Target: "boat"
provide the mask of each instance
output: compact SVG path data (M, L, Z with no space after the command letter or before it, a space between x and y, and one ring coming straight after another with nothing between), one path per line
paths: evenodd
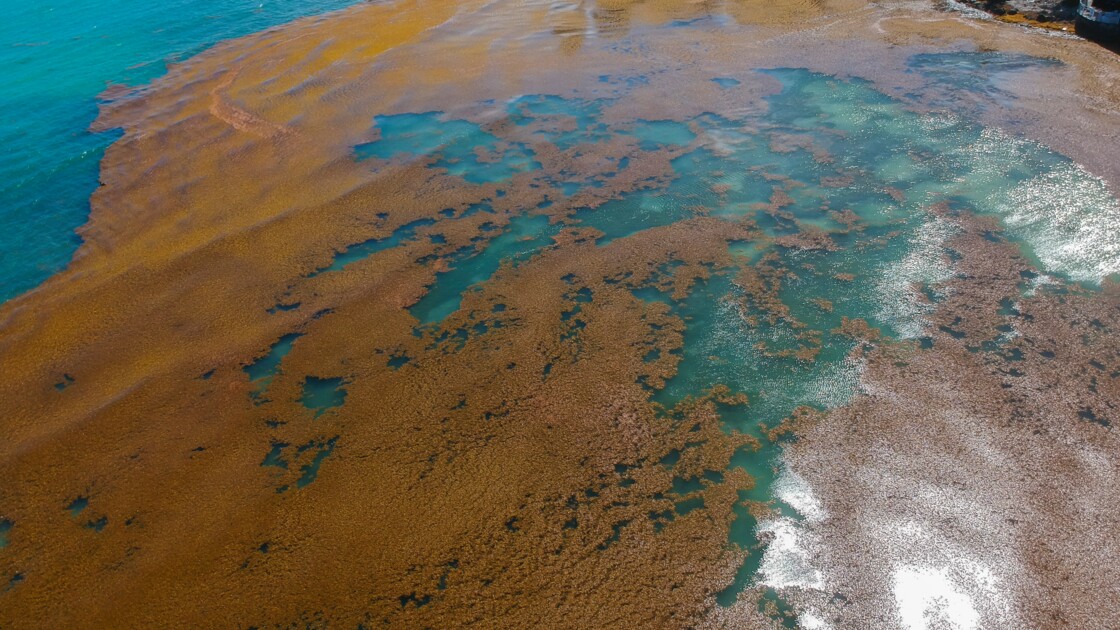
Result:
M1112 43L1120 43L1120 0L1080 0L1076 22L1076 30L1078 34L1087 38Z

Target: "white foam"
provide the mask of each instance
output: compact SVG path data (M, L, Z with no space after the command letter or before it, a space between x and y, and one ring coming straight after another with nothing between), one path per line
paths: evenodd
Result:
M819 616L811 612L802 613L798 618L798 624L802 630L831 630L832 626Z
M923 131L933 134L946 131L961 124L963 118L951 112L945 111L941 112L936 112L920 117L917 123Z
M786 516L769 519L758 523L758 533L770 536L771 540L764 551L759 570L759 583L776 589L794 587L806 589L824 590L825 582L822 572L813 565L810 549L814 535L806 528L807 524L819 522L827 517L827 513L805 479L793 471L788 466L784 466L772 487L774 497L791 507L805 519L801 522Z
M1006 223L1027 240L1046 269L1066 273L1076 280L1099 280L1112 273L1120 272L1120 239L1116 238L1115 227L1120 221L1120 204L1113 198L1104 182L1074 163L1068 163L1038 176L1011 191L999 209L1003 211Z
M876 540L880 557L888 561L896 618L905 629L916 630L949 628L964 630L991 626L998 621L1001 627L1021 627L1007 588L1019 571L1016 559L1003 548L990 553L971 548L954 540L954 535L943 530L943 522L956 522L970 531L988 531L995 523L989 507L975 503L977 498L954 490L896 479L893 483L884 479L882 483L898 492L906 492L921 508L922 519L868 519L865 526L872 539ZM998 465L999 455L994 453L993 465ZM975 444L976 448L985 449L984 444Z
M794 587L798 588L820 590L824 590L824 580L821 571L812 565L806 539L808 533L791 518L783 517L761 522L758 526L758 533L769 537L770 541L764 552L758 572L760 584L777 589Z
M740 151L740 147L745 144L749 145L760 141L755 135L743 133L737 130L726 129L718 127L705 128L701 138L701 144L718 156L727 157L735 155ZM748 111L743 113L752 113Z
M902 567L893 573L894 593L902 623L908 630L925 630L929 628L949 627L958 630L972 630L979 627L980 617L970 597L956 586L946 570L928 567Z
M848 403L860 388L861 377L866 367L866 360L847 356L842 360L823 364L817 377L806 383L808 391L804 399L805 403L827 408L838 407Z
M958 0L945 0L945 5L952 10L968 18L985 21L994 19L991 15L983 11L957 1Z
M932 216L915 231L908 241L909 250L903 259L880 270L877 284L880 306L876 314L877 318L890 324L900 338L910 339L922 336L931 325L928 317L936 307L924 299L918 288L922 285L932 286L950 279L954 271L945 256L944 247L946 242L960 230L956 225L940 217Z
M976 142L968 146L956 156L970 172L959 192L977 201L980 211L999 215L1013 236L1026 242L1045 270L1068 275L1074 280L1098 282L1109 274L1120 272L1120 241L1115 230L1120 221L1120 205L1103 180L1072 161L1058 157L1040 144L1015 138L994 129L985 129ZM1040 162L1048 163L1041 173L1016 186L1009 185L1008 170L1019 165L1035 171Z
M785 466L772 486L772 494L779 500L788 505L810 522L818 522L827 517L827 513L805 479L787 466Z
M1037 294L1038 289L1045 285L1058 283L1056 278L1043 274L1033 278L1028 281L1028 285L1024 292L1024 296L1031 297ZM1015 304L1015 308L1019 309L1019 304Z

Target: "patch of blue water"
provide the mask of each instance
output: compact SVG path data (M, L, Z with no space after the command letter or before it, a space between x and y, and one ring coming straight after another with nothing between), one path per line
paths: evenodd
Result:
M283 453L284 449L291 445L287 443L281 442L274 442L270 450L261 463L261 467L275 467L287 469L289 464L283 459Z
M920 73L936 85L956 93L965 92L992 99L1008 105L1013 97L1009 92L1001 88L1000 84L1009 75L1026 70L1034 69L1057 68L1063 65L1058 59L1042 58L1023 54L994 52L958 52L917 54L910 57L907 62L909 71ZM960 102L948 96L935 95L934 105L952 107Z
M582 226L596 229L604 233L596 242L603 247L616 240L650 228L668 225L697 216L698 209L702 208L717 216L740 217L754 212L750 204L767 201L771 188L755 176L743 173L717 175L726 164L725 157L718 156L705 149L699 149L674 159L671 163L677 176L666 188L639 191L608 202L596 208L577 211L573 217ZM743 195L730 197L717 193L714 186L733 178ZM677 131L683 130L694 137L691 131L678 123ZM677 140L686 140L682 134Z
M393 354L387 361L387 366L395 370L400 369L411 362L412 358L406 354Z
M734 260L741 265L748 265L753 264L758 261L768 248L766 244L753 241L731 241L729 245L728 249Z
M446 146L458 144L470 147L482 146L496 142L496 138L485 132L476 124L462 120L444 120L441 112L425 112L374 117L375 125L380 133L380 138L373 142L356 145L355 151L359 159L374 158L389 160L399 155L418 156L426 155Z
M566 98L555 95L524 95L511 100L507 107L511 121L520 126L530 124L536 119L542 117L574 117L578 122L577 126L584 129L599 125L599 117L605 104L610 101L600 100L589 100Z
M464 151L454 156L446 155L432 165L438 168L445 168L450 175L458 176L471 183L500 183L508 180L516 174L539 170L542 165L535 160L533 151L523 144L513 144L491 160L482 160L472 151L468 153Z
M358 145L354 149L358 160L373 158L389 160L402 156L414 159L427 156L435 157L432 167L445 168L449 174L461 177L470 183L502 182L520 173L536 170L542 167L535 160L533 151L523 144L509 143L503 146L497 137L471 122L463 120L447 120L441 112L425 112L375 117L375 123L380 132L380 139Z
M326 272L339 271L351 264L364 259L376 253L396 247L415 238L415 232L418 228L433 225L435 221L428 219L421 219L404 225L396 229L390 236L383 238L371 239L350 246L345 250L336 254L330 265L314 271L309 277L313 277Z
M718 77L711 80L724 89L738 86L742 83L738 80L730 77Z
M688 396L694 396L717 385L726 385L736 392L746 393L751 401L750 407L726 409L721 415L727 427L760 437L759 423L775 424L801 405L810 404L822 408L842 404L854 391L858 376L858 367L847 363L845 358L852 345L851 340L827 333L833 327L821 317L809 320L810 328L822 331L822 351L816 361L810 363L791 357L771 356L781 351L796 349L806 341L796 339L798 330L783 322L759 326L747 322L744 316L755 314L740 307L740 291L734 286L730 273L720 273L705 282L697 283L690 295L675 308L686 321L683 347L677 373L652 399L669 408ZM766 352L759 348L766 343Z
M313 412L316 419L330 410L342 406L345 402L347 392L344 386L344 380L338 377L326 378L308 376L304 381L300 401L302 405Z
M8 519L0 519L0 549L7 547L9 543L9 534L13 526L13 522Z
M336 436L324 442L312 442L298 448L301 453L311 449L316 450L315 454L310 462L301 468L301 475L296 483L297 488L301 488L305 487L316 480L321 466L326 459L332 455L336 444L338 440L338 436Z
M310 459L303 465L299 469L300 476L296 480L295 487L302 488L315 481L322 464L333 452L340 436L335 436L329 439L314 439L295 447L294 451L290 454L297 462L304 453L314 452ZM282 442L274 442L261 464L262 467L272 467L286 470L290 470L290 463L284 456L284 452L292 445ZM276 493L283 493L292 488L286 484L280 486L276 489ZM275 471L276 475L282 478L284 474L279 471Z
M613 241L653 227L668 225L695 216L693 210L676 199L662 193L643 191L626 195L619 199L610 201L597 208L577 211L573 217L581 227L591 227L604 233L595 243L604 247Z
M84 496L79 496L73 500L67 505L66 510L69 511L72 517L76 517L82 513L89 505L89 498Z
M1111 228L1120 220L1120 206L1105 182L1066 157L1042 145L974 124L952 113L921 115L907 110L899 103L875 91L866 81L840 81L800 70L777 70L770 73L782 81L785 90L772 100L770 117L787 126L803 130L834 156L838 165L869 171L874 177L867 183L893 187L905 194L911 205L877 204L884 210L879 222L919 215L916 204L943 200L1002 220L1010 237L1024 247L1024 252L1045 270L1077 281L1096 282L1120 270L1120 242ZM862 205L865 194L849 201Z
M593 144L607 142L615 133L600 121L603 108L611 102L605 99L586 100L575 98L565 98L553 95L525 95L512 100L507 107L509 119L519 126L554 123L551 130L547 133L547 140L563 151L581 144Z
M552 238L560 229L560 225L550 224L547 215L522 215L512 219L502 233L493 239L480 251L470 249L452 261L452 268L447 271L438 273L435 282L428 291L410 310L422 325L438 323L459 308L463 295L470 287L486 281L505 263L514 264L523 261L542 248L552 243Z
M667 120L641 120L634 123L627 135L631 135L639 140L639 145L643 150L650 151L656 150L664 146L688 146L696 137L686 124L677 121Z
M87 130L97 115L97 97L109 83L142 84L165 72L168 64L190 56L219 41L255 32L303 16L337 9L353 4L353 0L217 0L202 2L180 0L158 3L130 0L115 2L111 11L97 0L48 0L5 3L0 32L0 64L5 70L5 79L0 86L0 109L6 113L0 128L0 143L6 148L0 159L0 303L34 287L66 265L81 242L73 231L88 219L90 195L98 184L99 162L105 148L121 135L117 130L94 135Z
M301 337L303 333L291 333L283 336L273 344L265 355L243 368L250 380L251 394L254 400L261 400L272 380L279 371L283 359L291 350L296 340Z
M774 460L778 445L764 440L761 454L742 448L734 454L730 463L730 468L742 468L751 475L756 484L749 490L739 492L740 502L734 507L735 517L729 532L729 541L749 553L730 584L716 596L718 605L726 607L733 605L740 592L752 585L760 567L766 546L759 543L757 534L758 520L751 512L751 503L771 503L773 508L785 516L797 517L791 508L779 502L774 502L772 489L778 475Z
M15 572L10 578L7 585L0 593L6 592L10 590L15 587L26 579L25 575L19 572Z

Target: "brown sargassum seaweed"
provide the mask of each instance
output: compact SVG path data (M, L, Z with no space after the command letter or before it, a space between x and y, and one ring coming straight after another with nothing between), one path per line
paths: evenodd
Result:
M696 279L729 265L727 242L755 238L753 227L701 216L596 247L590 231L568 226L530 263L503 268L443 324L452 336L416 335L407 307L420 299L451 252L484 235L479 216L441 221L418 232L444 235L444 244L425 238L371 257L339 273L309 275L351 244L384 236L410 222L491 198L498 223L540 204L547 193L519 174L498 198L494 186L470 186L417 164L396 164L375 176L348 153L354 143L367 140L373 114L429 110L523 93L572 91L619 65L625 51L585 45L588 27L613 42L631 26L704 15L709 3L601 2L590 17L529 5L515 24L489 19L502 3L405 2L360 6L225 45L175 68L162 82L109 105L100 124L126 131L106 154L83 247L69 268L37 290L0 307L0 516L12 525L0 557L0 627L396 626L641 627L773 624L750 606L720 609L713 596L730 583L744 553L727 542L733 506L752 482L742 470L703 482L703 506L669 521L671 474L658 462L679 451L678 476L725 470L733 452L754 443L720 428L715 403L739 402L723 391L699 392L670 413L651 404L648 393L674 374L683 325L665 306L636 300L629 288L659 282L680 297ZM752 35L712 35L710 63L731 67L815 51L874 23L892 46L928 42L927 31L999 43L1015 39L1004 31L909 19L869 20L879 8L852 2L728 2L727 9ZM1091 381L1095 398L1060 398L1068 412L1110 418L1116 357L1102 355L1115 327L1115 294L1076 292L1030 303L1041 311L1016 342L1058 353L1087 339L1086 362L1048 362L1032 354L1022 367L1053 389ZM681 118L719 109L718 87L670 73L635 95L618 115L639 117L672 101ZM942 306L936 324L971 334L996 323L992 298L1010 290L1006 276L973 275L979 299ZM625 176L579 200L591 206L669 175L669 150L636 159ZM941 366L921 378L1003 391L1002 381L972 378L982 355L940 349ZM302 334L264 394L258 396L243 369L293 332ZM298 400L306 377L342 379L346 403L317 416ZM692 42L667 35L650 57L685 74L699 62ZM751 296L782 318L776 272L740 277ZM533 146L547 171L590 172L589 159ZM800 28L829 24L840 34L811 34L800 53L779 39ZM569 337L562 315L585 288L594 299L581 305L582 328ZM789 247L830 247L824 235L809 233L788 240ZM746 87L735 97L754 108L761 88ZM1023 409L1028 399L1005 400L994 413ZM546 212L558 222L572 209L558 203ZM298 483L323 452L313 483ZM1082 49L1060 41L1053 45L1071 58ZM858 45L852 53L874 58L881 49ZM1004 250L975 237L975 252ZM280 446L282 466L261 464ZM616 157L629 149L614 143L601 150ZM875 340L853 321L846 331ZM819 62L844 65L843 54Z

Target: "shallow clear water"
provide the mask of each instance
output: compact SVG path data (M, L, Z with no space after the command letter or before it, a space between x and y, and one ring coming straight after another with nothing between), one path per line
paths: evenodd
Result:
M312 377L306 378L303 384L303 390L300 402L308 409L314 412L314 417L317 418L331 409L341 406L345 401L347 393L345 388L343 379L336 377L330 378Z
M654 396L666 406L722 383L753 397L750 419L727 418L730 425L750 433L758 421L775 422L803 403L825 408L844 403L854 389L859 369L847 356L853 341L833 332L845 318L864 318L889 336L919 338L927 325L924 317L938 297L932 286L951 277L951 254L943 244L953 233L950 225L927 210L937 202L1003 219L1009 231L1050 270L1079 279L1097 279L1116 270L1120 256L1106 245L1081 243L1099 236L1092 225L1116 213L1116 204L1101 182L1064 157L1034 143L1012 139L952 115L919 115L860 80L842 80L797 69L768 70L785 88L770 100L770 111L744 132L742 121L709 114L690 121L636 121L610 130L595 121L605 102L526 95L509 104L512 119L520 126L569 117L568 131L543 135L558 145L587 147L619 135L633 137L642 152L672 146L692 149L671 162L677 177L665 187L631 193L598 207L577 210L566 223L600 230L600 247L647 229L705 214L729 220L751 219L773 240L811 228L829 236L828 249L777 248L770 240L730 245L740 264L753 267L767 252L776 257L767 266L788 270L779 293L789 317L756 326L767 315L748 304L729 269L696 286L689 297L672 308L689 322L679 374ZM458 308L464 292L485 281L505 262L515 262L548 245L560 226L541 216L517 216L485 245L460 251L411 311L423 325L436 325ZM383 139L360 147L361 158L429 155L431 168L446 169L480 145L496 146L499 140L476 125L430 112L379 119ZM986 65L1006 66L989 54L976 64L956 53L957 73L942 72L945 82L961 75L961 89L972 89ZM808 345L803 327L819 334L820 355L809 363L789 354ZM781 187L790 202L777 213L760 207ZM860 222L860 230L847 231L838 217L846 210ZM397 245L405 227L375 247ZM793 183L782 187L766 179L777 174ZM650 288L644 299L671 301ZM486 181L503 181L507 175L495 175ZM1015 68L1028 62L1015 57Z
M329 439L317 440L311 440L303 444L295 446L285 442L273 442L270 450L261 463L261 467L277 468L276 475L281 476L283 472L295 467L297 462L305 462L297 467L300 475L295 482L295 488L302 488L315 481L318 475L322 463L331 456L337 443L338 435ZM276 493L283 493L293 488L287 484L281 484L276 487Z
M261 401L268 387L279 370L283 359L291 350L295 342L302 334L292 333L283 336L270 347L266 354L244 368L252 386L251 393L255 401Z
M730 221L753 220L766 236L758 241L729 244L736 264L695 285L687 297L676 301L652 285L633 291L640 299L665 303L687 323L677 374L650 396L668 412L680 401L723 384L750 397L750 407L720 406L725 426L761 438L763 451L738 453L732 464L746 469L758 483L743 499L773 503L780 445L767 440L758 423L774 424L803 404L822 409L844 404L857 390L862 364L851 352L857 341L837 331L845 318L862 318L890 337L922 340L933 305L943 297L935 286L952 277L954 253L945 245L956 229L930 207L943 202L950 213L968 211L996 217L1044 270L1091 283L1120 270L1120 252L1102 225L1120 218L1120 210L1102 181L1068 159L1036 143L1012 138L952 114L918 114L860 80L843 80L798 69L765 70L783 85L764 115L743 120L708 114L686 121L640 120L610 128L597 121L608 101L531 94L511 101L507 113L517 128L536 124L565 131L537 135L560 148L594 152L594 145L622 135L632 138L637 152L688 147L672 163L676 178L663 187L633 192L594 208L576 209L564 222L601 231L597 244L604 247L638 232L705 214ZM548 245L560 226L528 213L513 219L482 247L460 252L411 311L422 326L417 333L447 339L440 322L459 309L463 294L492 276L503 262L521 262ZM517 169L461 170L473 150L498 146L499 139L470 122L447 120L437 111L378 120L383 138L358 148L360 158L398 159L403 153L472 182L501 182ZM994 80L999 73L1052 62L1018 56L955 53L914 57L910 68L953 90L999 96ZM757 549L758 524L742 504L730 540L752 552L735 581L717 600L726 606L757 576L764 552ZM780 302L786 314L774 318L736 282L736 273L745 267L781 271ZM702 478L676 478L673 486L680 499L675 510L651 518L669 521L701 505ZM627 168L629 159L583 183L537 174L569 197ZM774 241L808 230L827 236L820 248L784 247ZM563 335L578 334L580 305L562 316ZM779 189L788 199L778 208L765 207ZM799 518L792 506L777 504L782 515ZM739 81L716 77L722 87L733 87ZM812 361L793 354L814 349ZM512 144L515 161L523 150Z
M417 158L439 150L439 158L434 165L447 169L450 174L459 176L472 183L504 181L518 173L539 169L541 165L533 160L533 152L524 145L518 144L501 150L501 158L492 162L479 159L479 152L498 152L498 138L482 129L479 125L463 120L447 120L438 112L425 113L375 117L376 126L380 134L379 140L355 147L355 153L361 159L373 157L385 160L397 158Z
M489 242L480 252L470 247L454 256L450 269L437 275L436 281L421 300L409 309L422 325L433 324L441 321L459 308L463 293L471 287L488 280L503 263L515 264L534 252L551 243L551 236L559 231L560 225L550 225L548 218L544 216L522 216L515 218L502 230L501 234Z
M1010 103L1014 96L999 87L1000 81L1017 71L1041 67L1057 67L1062 63L1052 59L1042 59L1023 54L998 52L951 52L918 54L911 57L908 64L910 71L917 72L932 80L934 84L955 91L965 90L991 98L999 102ZM959 101L933 99L934 104L959 106Z
M32 2L6 2L0 29L0 64L5 70L5 80L0 87L0 106L5 122L0 128L0 142L5 149L0 159L0 302L27 291L66 265L80 241L73 231L87 220L89 196L98 185L98 166L105 147L120 136L115 132L92 134L87 131L97 114L97 96L110 84L140 85L165 72L168 63L184 59L219 41L254 32L304 16L352 5L353 0L231 0L149 2L126 0L109 4L95 0L39 0Z

